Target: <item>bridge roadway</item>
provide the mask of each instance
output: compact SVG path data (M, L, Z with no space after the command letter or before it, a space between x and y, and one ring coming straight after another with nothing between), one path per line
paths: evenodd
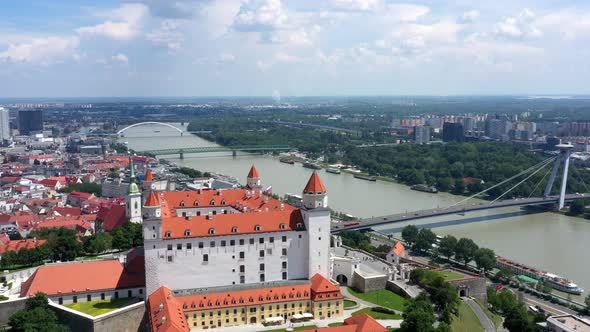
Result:
M331 232L336 233L343 230L357 230L368 229L372 227L382 225L400 222L410 221L427 218L476 211L517 206L523 206L540 205L557 203L559 196L550 196L548 197L520 198L498 201L493 203L487 202L473 203L469 205L459 205L446 208L429 209L395 214L379 217L368 218L360 220L358 224L351 225L347 227L343 226L348 222L333 223L331 227ZM565 196L565 201L570 201L589 198L590 194L571 194Z
M287 151L292 149L288 146L282 145L254 145L252 146L219 146L201 147L183 148L165 149L161 149L138 151L138 153L149 153L153 155L168 155L179 154L198 153L221 152L230 151L234 152L237 151Z

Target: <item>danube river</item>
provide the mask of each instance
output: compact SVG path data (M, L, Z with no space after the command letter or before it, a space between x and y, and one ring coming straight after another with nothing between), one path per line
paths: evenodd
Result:
M499 255L570 278L584 288L590 290L590 266L587 262L588 253L586 251L590 238L590 221L552 213L526 214L516 208L501 209L436 218L436 221L484 221L434 228L437 234L451 234L457 237L470 237L479 245L491 248ZM328 190L329 204L334 210L348 213L360 217L378 216L387 214L448 206L464 198L444 193L430 194L413 191L406 186L395 183L378 181L371 182L354 178L348 174L334 175L321 170L320 175ZM255 165L260 173L264 187L271 186L274 193L281 195L288 193L300 194L313 170L304 168L299 164L292 165L281 163L275 158L261 155L241 154L233 158L230 153L186 154L184 160L180 160L178 156L165 156L164 158L178 164L204 171L210 171L237 177L243 184L251 165ZM180 138L177 131L161 126L155 127L136 127L125 132L126 137L122 140L128 142L130 148L137 150L208 146L216 145L198 137L186 134ZM391 227L379 227L380 231L386 232L404 225L401 223ZM416 224L427 221L415 221Z

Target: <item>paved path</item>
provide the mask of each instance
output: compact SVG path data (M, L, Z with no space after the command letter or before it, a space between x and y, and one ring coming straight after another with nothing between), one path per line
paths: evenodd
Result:
M340 288L341 292L345 298L347 298L356 302L360 305L360 308L355 308L355 310L358 310L363 308L364 307L373 307L378 306L374 304L363 300L351 294L346 286L341 286Z
M485 331L486 332L495 332L496 330L495 326L492 320L488 317L484 311L479 305L477 302L469 298L462 298L462 300L468 304L471 308L478 318Z

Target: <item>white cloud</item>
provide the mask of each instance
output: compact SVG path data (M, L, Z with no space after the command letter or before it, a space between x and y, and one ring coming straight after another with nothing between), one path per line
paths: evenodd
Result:
M112 56L111 58L113 61L121 63L126 64L129 62L127 55L120 53L117 54Z
M374 11L378 9L383 7L385 1L381 0L331 0L330 3L331 7L336 10L349 11Z
M233 54L227 53L223 53L219 55L219 61L222 62L233 62L237 59L236 58Z
M81 56L76 52L80 41L75 37L58 37L55 36L51 37L36 38L27 43L13 44L9 45L8 49L0 53L0 61L5 62L14 62L27 63L44 66L48 66L53 64L62 62L69 59L77 60Z
M287 21L287 16L280 0L257 0L248 2L246 4L242 5L234 20L233 27L239 31L266 31L285 28Z
M277 62L288 63L299 63L303 61L303 59L299 57L290 55L286 53L282 52L279 52L275 54L274 57Z
M558 34L559 39L560 38L564 37L570 41L582 37L590 37L590 12L571 9L565 9L539 17L535 21L535 25L539 27L545 34Z
M470 10L465 12L464 12L461 17L463 20L468 22L476 19L480 16L480 12L477 10Z
M525 9L516 16L507 17L502 21L496 24L495 29L495 33L500 36L511 38L538 37L542 36L542 32L535 26L534 21L535 16L533 12L527 9Z
M178 30L185 22L184 20L172 19L166 19L161 22L159 27L146 34L146 39L158 46L164 47L170 50L175 51L180 50L184 41L184 35Z
M135 37L141 32L141 28L144 20L148 15L149 11L148 7L142 4L137 3L135 4L125 4L114 10L99 14L98 16L108 18L108 20L102 23L97 25L81 27L76 30L80 35L98 35L120 40L127 40Z

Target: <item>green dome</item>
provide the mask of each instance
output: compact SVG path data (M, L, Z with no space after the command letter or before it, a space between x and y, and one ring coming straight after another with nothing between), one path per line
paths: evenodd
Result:
M135 182L131 182L129 186L128 191L129 194L139 194L140 192L138 187L136 183Z

